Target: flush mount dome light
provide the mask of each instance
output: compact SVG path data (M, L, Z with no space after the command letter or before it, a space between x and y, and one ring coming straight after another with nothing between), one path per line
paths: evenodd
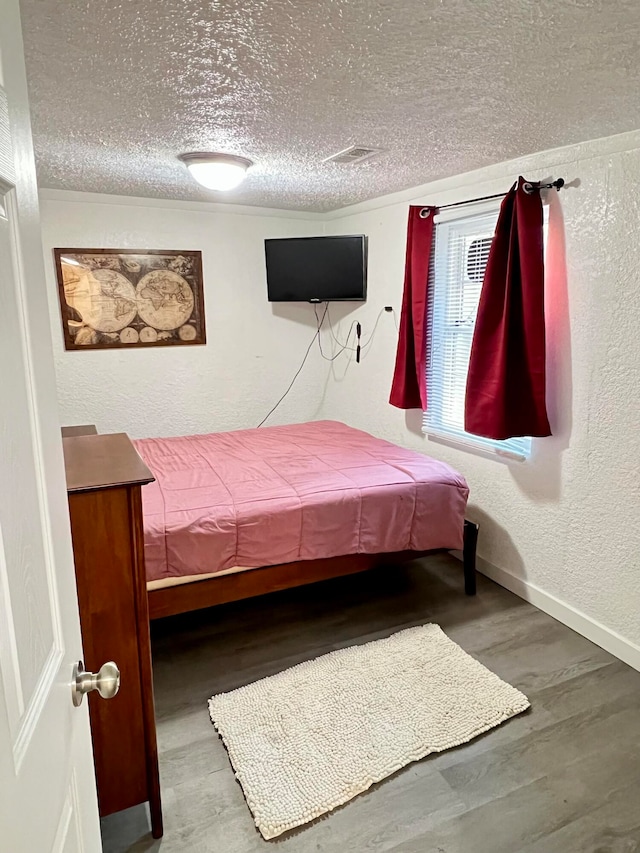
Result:
M179 159L185 164L196 181L208 189L226 191L233 189L239 185L245 177L248 168L253 165L251 160L239 156L217 153L193 152L180 155Z

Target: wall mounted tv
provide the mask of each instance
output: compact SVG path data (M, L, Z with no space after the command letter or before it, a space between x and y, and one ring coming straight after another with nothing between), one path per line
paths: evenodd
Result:
M367 238L363 235L310 237L265 240L268 298L269 302L302 302L365 301L367 280Z

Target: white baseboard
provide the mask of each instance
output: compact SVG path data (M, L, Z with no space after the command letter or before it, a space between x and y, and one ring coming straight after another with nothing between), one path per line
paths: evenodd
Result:
M478 571L559 621L635 669L640 671L640 647L607 627L533 584L515 576L478 556L477 561ZM453 552L456 556L460 553Z

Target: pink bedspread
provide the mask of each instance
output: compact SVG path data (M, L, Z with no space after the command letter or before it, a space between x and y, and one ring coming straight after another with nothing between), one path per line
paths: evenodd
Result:
M147 576L148 580L218 571L237 565L248 567L358 553L375 553L461 547L468 488L463 477L444 463L397 446L335 421L317 422L175 438L138 440L133 443L157 480L142 488Z

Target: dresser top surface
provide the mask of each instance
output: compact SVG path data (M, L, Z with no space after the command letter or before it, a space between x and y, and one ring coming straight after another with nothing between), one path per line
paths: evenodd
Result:
M67 492L72 493L132 485L142 485L153 481L154 477L137 452L128 436L124 432L115 434L76 435L63 438L63 444L67 485Z

